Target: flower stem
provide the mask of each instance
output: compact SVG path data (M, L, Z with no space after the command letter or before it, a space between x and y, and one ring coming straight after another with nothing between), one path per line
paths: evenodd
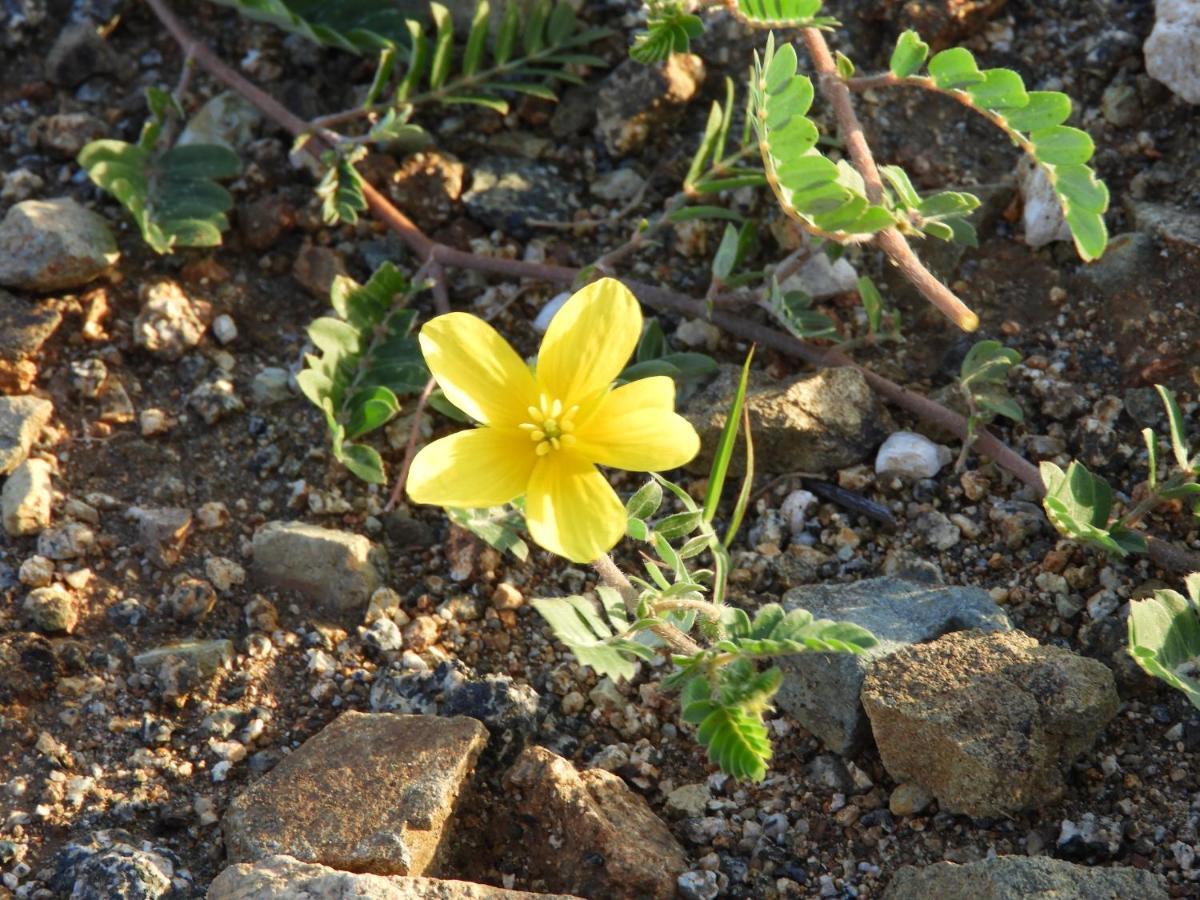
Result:
M615 589L620 593L628 614L632 616L636 615L637 590L608 554L604 554L591 564L604 584ZM702 652L703 648L678 628L666 623L652 627L652 632L663 640L676 652L691 656Z

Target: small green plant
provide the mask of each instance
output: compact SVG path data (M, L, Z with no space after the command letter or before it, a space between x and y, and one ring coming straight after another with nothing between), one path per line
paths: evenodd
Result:
M1147 552L1146 538L1134 528L1155 508L1168 501L1192 501L1195 505L1200 499L1200 456L1191 456L1184 429L1182 415L1173 391L1165 387L1156 386L1165 408L1169 426L1169 439L1176 467L1163 478L1159 455L1158 439L1150 427L1143 430L1147 453L1148 475L1144 493L1140 500L1120 516L1112 517L1112 488L1102 476L1091 472L1078 461L1072 461L1065 472L1053 463L1043 462L1040 469L1046 492L1043 503L1048 517L1060 533L1118 556Z
M1200 680L1196 677L1200 668L1200 573L1193 573L1185 579L1186 597L1173 590L1156 590L1151 598L1131 601L1128 622L1129 653L1144 671L1183 693L1194 707L1200 710Z
M92 181L120 202L136 222L146 243L158 253L166 254L177 247L209 247L221 244L221 233L229 227L226 214L234 204L231 194L217 182L235 177L240 171L240 159L225 146L205 144L170 146L172 132L182 112L174 98L162 89L150 88L146 91L150 115L136 144L112 139L95 140L83 148L77 159Z
M973 345L960 366L959 388L968 406L967 435L955 468L961 471L980 426L986 426L998 415L1019 423L1024 419L1021 407L1008 391L1007 380L1010 369L1020 361L1020 355L1015 350L1005 347L995 340L984 340Z

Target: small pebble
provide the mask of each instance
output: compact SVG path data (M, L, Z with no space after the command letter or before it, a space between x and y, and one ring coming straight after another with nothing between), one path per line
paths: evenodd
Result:
M228 314L220 314L213 320L211 328L213 334L222 345L227 345L233 342L238 336L238 331L234 320Z
M921 435L910 432L897 432L890 435L879 449L875 462L875 473L897 476L906 479L914 480L934 477L951 460L951 453L948 448L937 444Z

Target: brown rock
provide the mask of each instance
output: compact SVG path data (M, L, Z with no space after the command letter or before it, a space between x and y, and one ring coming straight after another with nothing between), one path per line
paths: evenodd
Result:
M272 521L257 530L253 538L254 574L261 584L278 589L299 591L322 604L333 614L365 606L373 592L382 584L386 561L383 551L362 535L296 522Z
M662 821L657 818L642 798L632 792L619 777L599 768L580 772L568 761L539 746L526 749L504 776L504 784L517 794L517 822L527 830L521 840L528 851L527 862L531 872L545 881L549 889L595 897L675 898L677 877L688 868L685 853Z
M337 276L347 274L344 261L339 253L331 248L306 243L300 249L293 264L292 275L303 287L315 296L322 299L328 299L332 283Z
M912 781L931 791L944 811L978 816L1005 815L1055 802L1064 791L1063 769L1089 748L1117 711L1118 701L1113 673L1103 664L1053 646L1039 646L1036 640L1020 632L961 631L924 644L913 645L876 662L866 675L861 696L885 768L898 781Z
M37 634L22 632L0 635L0 707L15 703L25 703L44 700L50 693L61 674L61 667L50 641Z
M37 367L29 358L39 352L42 346L61 324L61 313L45 304L34 304L0 289L0 392L12 394L27 392L36 376Z
M349 711L340 716L232 802L222 822L228 856L236 864L282 854L344 870L378 874L421 875L435 865L447 827L487 739L487 730L476 720L463 717L448 718Z
M295 900L300 897L310 900L342 900L346 898L369 898L373 900L531 900L538 897L547 900L572 900L568 895L532 893L461 881L409 876L389 876L343 872L325 866L301 862L289 856L277 855L256 864L239 864L226 869L209 885L208 900Z
M163 569L175 564L192 529L193 520L190 509L175 507L144 509L134 506L126 514L138 523L140 541L146 553L155 564Z
M837 366L783 382L752 373L745 398L754 438L756 469L768 473L834 471L866 460L889 433L890 418L858 369ZM696 428L701 438L701 453L687 466L690 470L707 474L740 377L740 366L726 365L709 385L688 401L683 413ZM739 473L744 469L744 454L737 450L730 461L730 472Z
M597 99L597 128L611 155L624 156L636 150L646 143L651 134L661 130L679 117L687 103L697 94L705 78L704 62L697 55L676 53L660 66L647 66L628 59L616 67L600 87Z
M459 160L448 154L433 151L409 154L392 175L387 189L393 201L416 221L421 228L429 232L449 221L462 194L465 167Z
M285 199L277 194L259 198L246 205L239 213L239 229L246 244L253 250L265 250L275 245L285 232L293 228L296 223L296 209Z

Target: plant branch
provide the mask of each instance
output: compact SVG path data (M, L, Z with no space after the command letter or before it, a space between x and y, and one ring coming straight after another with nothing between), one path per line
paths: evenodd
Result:
M592 565L604 584L617 590L621 597L627 612L631 617L636 616L637 600L637 590L615 563L609 555L605 554L593 561ZM677 652L688 655L696 655L704 649L678 628L668 624L653 626L652 632L662 639Z
M818 74L818 82L822 93L833 109L839 132L847 148L854 166L864 180L868 200L873 204L880 204L883 198L883 184L871 150L854 109L850 91L837 73L836 64L823 33L817 28L804 28L802 36ZM975 331L979 325L979 317L928 270L915 254L905 238L896 228L889 228L876 234L874 243L899 267L901 271L933 305L965 331Z

